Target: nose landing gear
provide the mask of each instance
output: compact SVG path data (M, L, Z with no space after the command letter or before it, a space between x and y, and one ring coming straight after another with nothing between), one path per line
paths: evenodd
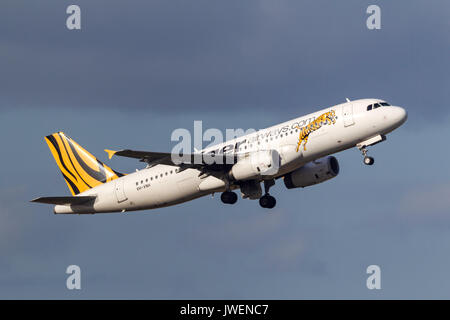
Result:
M386 136L381 134L379 134L357 144L356 145L356 146L362 153L364 157L363 161L365 165L373 165L374 163L374 158L372 157L367 156L367 151L366 146L371 146L386 140Z
M265 194L259 199L259 203L261 207L271 209L275 207L276 203L276 199L272 196L269 194L269 190L275 183L276 182L272 179L273 180L264 180L264 188Z
M364 147L360 149L364 157L363 161L365 165L373 165L374 163L374 158L369 156L367 156L367 152L368 152L366 148Z

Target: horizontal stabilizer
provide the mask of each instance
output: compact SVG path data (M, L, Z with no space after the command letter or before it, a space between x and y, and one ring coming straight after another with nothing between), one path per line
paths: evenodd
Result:
M61 205L81 205L86 203L93 202L96 198L96 196L77 196L73 197L69 196L62 196L60 197L42 197L31 200L31 202L35 202L48 204Z
M111 159L113 155L132 158L141 159L148 159L152 161L166 160L167 158L167 164L172 163L170 159L171 157L171 153L153 152L141 151L129 150L129 149L117 151L106 149L105 148L105 152L107 152L110 159Z

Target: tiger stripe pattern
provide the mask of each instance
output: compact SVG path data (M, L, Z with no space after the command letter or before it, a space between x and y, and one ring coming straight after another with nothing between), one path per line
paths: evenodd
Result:
M328 125L335 124L336 120L335 110L330 111L325 113L319 116L313 121L309 124L303 127L296 126L300 130L298 143L296 150L298 152L301 145L303 142L303 150L306 151L306 145L308 141L309 135L313 132L319 129L324 125Z
M74 196L101 184L117 179L123 175L104 164L74 141L62 132L58 132L44 137L56 162L71 192Z

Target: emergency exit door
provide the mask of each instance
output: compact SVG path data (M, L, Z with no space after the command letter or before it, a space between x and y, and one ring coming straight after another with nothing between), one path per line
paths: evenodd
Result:
M124 179L119 179L121 178L117 179L116 178L115 187L115 192L117 200L119 203L124 201L127 200L126 193L125 195L124 188Z

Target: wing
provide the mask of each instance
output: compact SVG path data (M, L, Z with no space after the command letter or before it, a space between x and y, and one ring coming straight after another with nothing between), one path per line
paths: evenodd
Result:
M129 150L129 149L117 151L105 149L110 159L115 155L125 157L134 158L146 163L150 166L161 164L181 166L183 168L207 168L211 170L218 170L233 165L236 161L236 154L217 154L215 155L199 153L187 154L181 154L167 153L143 151Z
M63 196L61 197L42 197L31 200L31 202L35 202L48 204L61 205L76 205L87 204L93 202L96 198L96 196L77 196L73 197L69 196Z

